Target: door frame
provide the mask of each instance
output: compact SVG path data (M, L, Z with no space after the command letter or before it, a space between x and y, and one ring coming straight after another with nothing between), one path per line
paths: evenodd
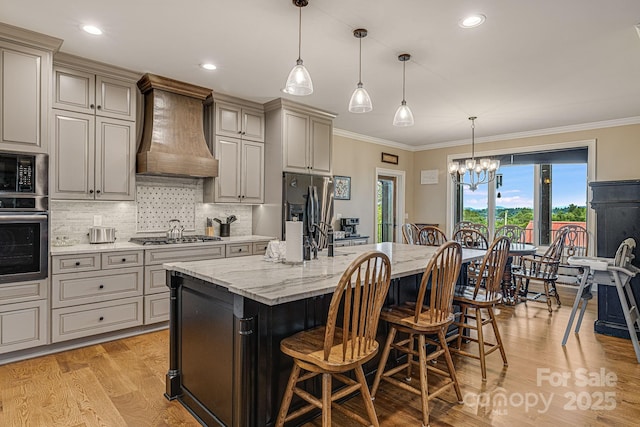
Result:
M378 238L377 219L377 196L376 189L379 176L390 176L396 178L396 220L401 224L397 224L395 232L395 242L402 242L401 223L404 222L405 214L405 193L406 171L402 170L388 169L376 167L374 177L374 194L373 201L374 213L373 217L374 231L374 242L377 242Z

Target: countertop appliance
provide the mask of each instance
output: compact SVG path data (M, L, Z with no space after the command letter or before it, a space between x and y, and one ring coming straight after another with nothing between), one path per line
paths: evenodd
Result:
M283 215L282 230L283 240L286 240L285 225L286 221L293 221L294 219L303 223L303 236L310 236L318 244L319 250L327 246L327 233L333 214L333 197L334 185L331 177L307 174L285 173L283 175Z
M93 226L89 228L89 241L91 244L106 243L111 243L115 242L116 238L116 231L115 227L97 226Z
M359 218L341 218L340 222L341 228L345 233L345 237L357 237L361 236L357 233L357 227L359 224Z
M47 155L43 154L4 152L0 152L0 284L44 279L48 277L49 221L48 214L48 177Z
M193 235L187 235L189 236L184 236L178 239L172 239L165 237L140 237L130 238L130 242L143 245L163 245L170 244L193 243L198 243L212 241L218 241L223 240L217 236Z

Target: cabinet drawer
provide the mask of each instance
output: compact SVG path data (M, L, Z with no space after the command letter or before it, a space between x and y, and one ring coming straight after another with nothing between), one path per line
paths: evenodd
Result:
M252 255L252 243L244 243L242 244L230 244L226 245L226 257L232 257L241 256Z
M53 274L71 272L78 272L100 270L100 265L101 257L100 253L93 253L91 254L61 255L52 257L52 270Z
M0 306L0 353L6 353L10 352L47 344L47 329L48 309L46 300L28 302Z
M59 342L118 330L141 325L143 321L143 296L100 303L61 308L52 310L52 342Z
M166 270L160 265L153 266L149 266L145 267L144 284L144 291L145 295L163 292L167 292L168 288L166 284Z
M74 305L98 302L141 295L143 290L143 267L124 269L120 271L97 275L91 272L60 275L53 275L52 280L52 308L66 307Z
M144 324L151 324L169 320L170 315L169 296L168 292L158 294L144 297L145 312L144 313Z
M350 241L348 240L335 240L334 243L334 247L343 247L350 246Z
M0 305L4 304L38 300L47 298L48 292L47 279L39 281L14 283L0 284Z
M145 265L161 264L168 262L191 261L207 259L224 258L225 256L225 245L221 244L219 245L203 246L179 249L161 249L145 250Z
M117 268L128 267L143 266L143 252L141 249L140 251L120 252L112 252L102 253L102 269L108 269Z
M252 254L255 255L264 255L266 252L267 247L269 242L255 242L257 243L253 243L253 250Z

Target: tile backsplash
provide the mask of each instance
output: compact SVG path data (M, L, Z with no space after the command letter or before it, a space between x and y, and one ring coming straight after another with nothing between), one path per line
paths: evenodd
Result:
M115 226L118 241L126 241L133 236L143 236L162 235L169 227L168 220L179 219L187 234L203 234L207 218L218 218L222 220L233 214L239 219L231 225L231 236L252 235L252 209L251 205L209 204L203 203L203 179L137 176L137 201L126 202L54 200L50 201L51 228L50 235L52 240L65 237L79 243L88 243L88 228L93 225L95 216L101 216L103 226ZM219 236L219 224L214 222L215 234Z

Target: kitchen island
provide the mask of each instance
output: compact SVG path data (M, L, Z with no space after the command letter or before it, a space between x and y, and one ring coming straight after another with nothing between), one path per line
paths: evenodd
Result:
M333 291L346 267L360 254L372 250L380 250L389 256L392 266L392 282L386 304L393 304L415 298L421 273L437 248L425 246L384 243L340 248L331 259L322 252L317 259L297 265L268 262L261 256L164 264L171 293L170 318L170 365L166 380L166 396L170 399L178 398L203 424L210 426L270 426L274 424L293 360L280 353L279 344L282 339L300 331L324 324ZM463 263L483 257L484 251L463 249ZM321 385L308 380L307 389L315 394ZM364 367L371 373L376 366L376 358ZM385 325L381 325L380 336L385 335Z

